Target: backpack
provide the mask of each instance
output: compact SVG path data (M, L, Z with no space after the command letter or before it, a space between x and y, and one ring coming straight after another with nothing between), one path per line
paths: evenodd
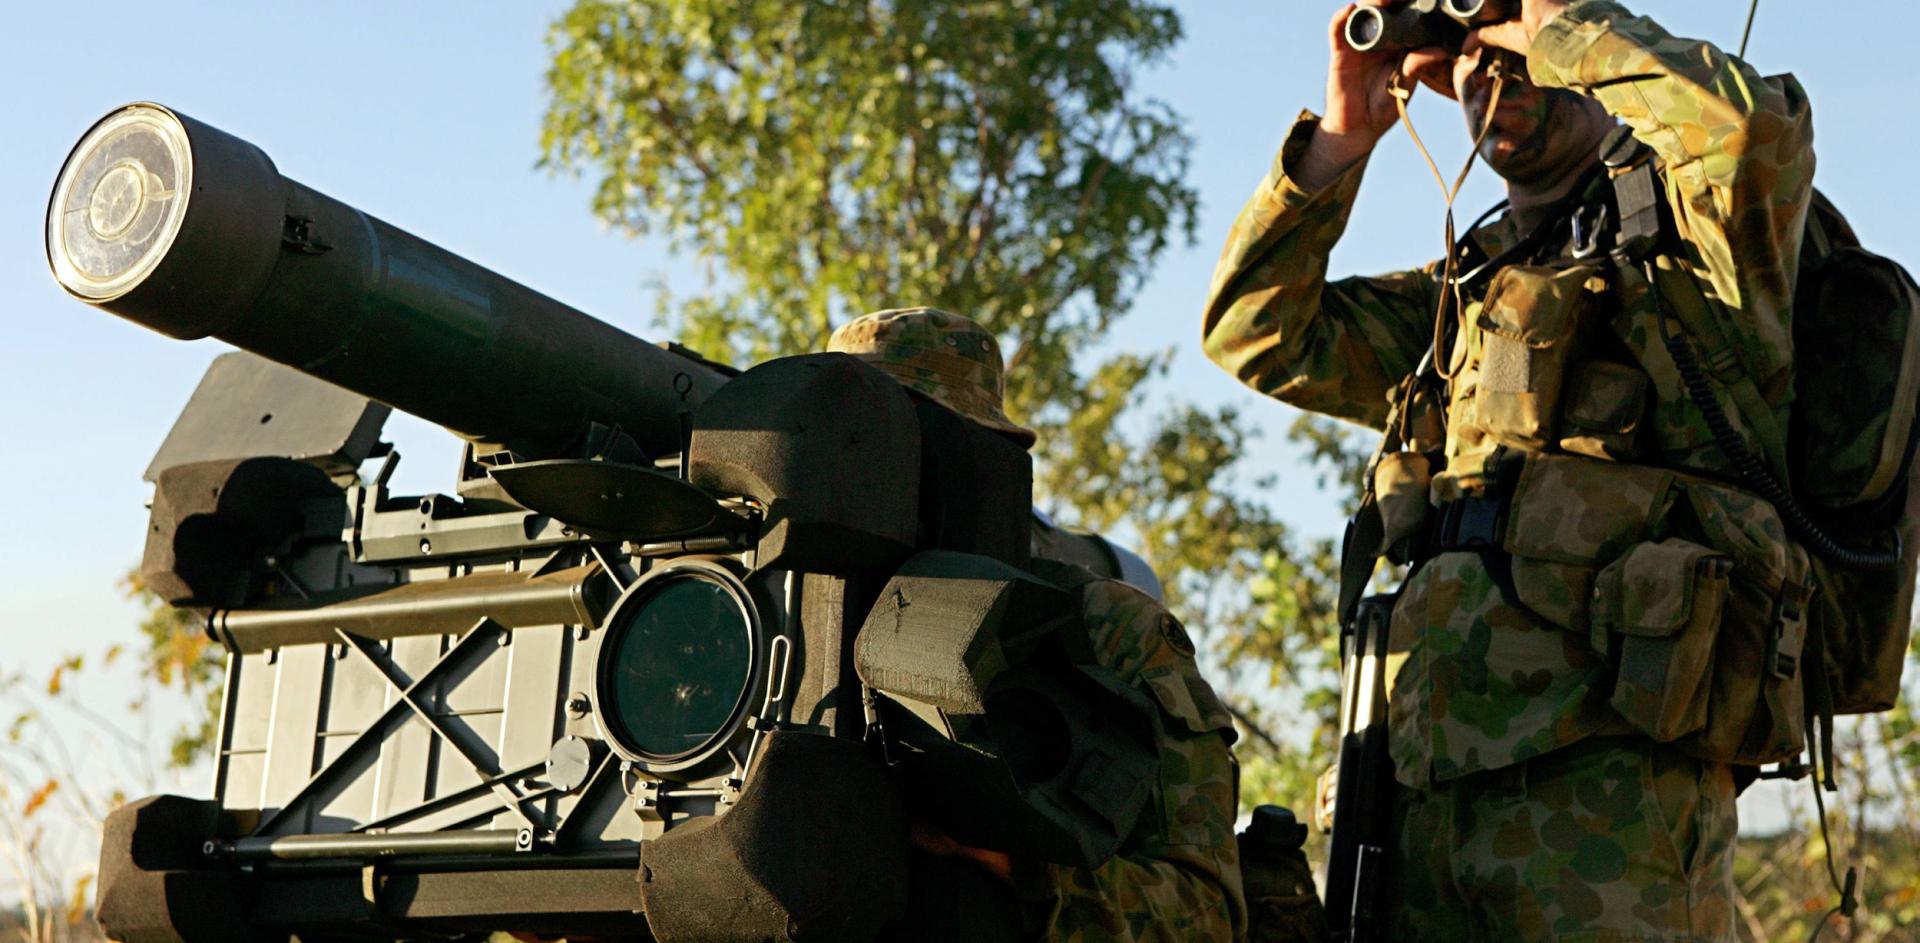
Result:
M1786 430L1760 443L1784 462L1791 488L1731 429L1689 344L1669 345L1692 397L1749 488L1773 504L1790 531L1811 552L1815 593L1808 607L1804 678L1807 712L1825 746L1820 758L1830 777L1832 717L1889 710L1899 697L1912 629L1917 565L1920 561L1920 482L1915 482L1915 453L1920 447L1920 288L1905 267L1866 250L1843 215L1823 193L1814 190L1807 217L1793 311L1795 394ZM1615 259L1624 270L1641 264L1675 238L1656 159L1622 126L1602 146L1603 160L1612 171L1616 216ZM1750 375L1738 370L1721 384L1736 402L1768 414ZM1702 296L1691 300L1696 324L1707 305Z
M1816 191L1809 212L1795 301L1795 402L1791 411L1787 445L1795 494L1845 545L1898 554L1898 565L1874 570L1847 567L1815 554L1816 594L1809 617L1809 649L1821 656L1807 676L1810 709L1824 717L1889 710L1898 698L1911 630L1917 564L1920 560L1920 484L1915 483L1915 453L1920 444L1920 288L1903 266L1864 249L1848 222L1825 195Z

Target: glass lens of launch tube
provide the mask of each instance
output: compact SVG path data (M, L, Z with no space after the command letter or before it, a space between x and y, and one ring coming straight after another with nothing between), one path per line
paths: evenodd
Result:
M46 234L48 257L61 285L87 300L110 300L139 284L165 257L181 227L192 186L192 155L185 129L173 115L160 108L140 104L123 109L99 123L81 140L62 169L49 205Z

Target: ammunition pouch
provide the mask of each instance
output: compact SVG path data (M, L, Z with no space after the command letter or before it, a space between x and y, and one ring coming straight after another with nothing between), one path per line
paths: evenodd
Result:
M1373 490L1384 533L1381 543L1382 552L1400 562L1406 562L1419 551L1419 544L1431 517L1431 489L1434 461L1432 456L1416 452L1393 452L1382 456L1373 476Z
M1501 546L1511 555L1517 601L1552 624L1583 632L1588 626L1597 570L1616 560L1634 544L1648 539L1675 501L1676 474L1659 469L1537 453L1526 455L1513 495Z
M1681 539L1640 543L1598 573L1591 624L1594 648L1602 653L1617 648L1617 677L1610 703L1620 716L1656 742L1669 742L1706 727L1708 679L1727 594L1731 560L1703 546Z
M1642 452L1646 421L1652 399L1652 382L1646 372L1633 365L1595 359L1578 364L1569 378L1561 409L1560 448L1569 453L1610 461L1631 461Z
M1546 621L1585 635L1613 669L1612 706L1624 723L1659 742L1672 742L1704 760L1754 766L1786 760L1800 752L1804 731L1800 663L1813 584L1807 554L1789 539L1777 513L1766 502L1737 488L1663 469L1539 453L1527 455L1507 513L1501 545L1510 557L1516 600Z
M1815 583L1808 553L1789 538L1777 512L1767 503L1741 489L1696 480L1685 484L1686 506L1674 531L1692 530L1704 544L1731 559L1726 602L1708 676L1708 724L1681 744L1699 757L1746 766L1788 761L1801 751L1805 735L1805 696L1800 662L1807 638L1807 618Z
M1520 449L1541 450L1555 443L1560 403L1571 365L1583 354L1583 325L1594 302L1590 284L1597 269L1583 265L1568 268L1508 266L1493 280L1478 319L1480 373L1473 410L1473 423L1496 442Z

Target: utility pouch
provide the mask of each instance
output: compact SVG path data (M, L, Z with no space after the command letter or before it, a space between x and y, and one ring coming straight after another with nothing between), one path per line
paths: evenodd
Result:
M1548 453L1528 454L1515 490L1501 546L1512 556L1512 569L1518 601L1555 624L1578 631L1587 631L1598 569L1618 560L1629 548L1652 538L1656 523L1665 517L1674 501L1676 474L1664 469Z
M1211 801L1231 810L1239 773L1229 747L1236 737L1231 716L1210 686L1194 670L1171 667L1148 668L1143 677L1152 698L1159 708L1165 737L1160 747L1162 756L1152 797L1164 828L1160 838L1171 845L1205 845L1223 836L1213 834L1210 819L1189 815L1192 804ZM1112 773L1088 767L1078 774L1083 778Z
M1804 662L1815 662L1805 653L1815 585L1808 554L1788 539L1778 513L1765 501L1746 492L1715 483L1688 481L1683 486L1689 511L1703 543L1733 561L1718 636L1713 645L1707 700L1708 724L1680 744L1687 752L1712 761L1754 766L1790 760L1803 749L1805 726Z
M1432 458L1424 453L1395 452L1382 456L1374 475L1373 488L1384 531L1382 546L1384 553L1395 558L1395 562L1405 562L1406 554L1395 552L1409 539L1423 533L1429 519L1431 506Z
M1563 409L1559 445L1566 452L1604 460L1629 461L1639 453L1649 407L1651 380L1645 372L1632 365L1590 359L1576 368L1570 380Z
M1594 298L1590 285L1597 273L1592 266L1578 265L1570 267L1511 266L1501 271L1490 286L1476 324L1481 336L1480 374L1474 409L1476 425L1497 442L1529 451L1540 451L1556 441L1556 419L1571 365L1579 355L1581 326Z
M1657 742L1671 742L1707 726L1708 701L1715 649L1728 592L1732 560L1704 546L1680 539L1636 544L1619 559L1602 569L1597 578L1590 630L1596 652L1617 652L1617 679L1610 703L1621 717Z

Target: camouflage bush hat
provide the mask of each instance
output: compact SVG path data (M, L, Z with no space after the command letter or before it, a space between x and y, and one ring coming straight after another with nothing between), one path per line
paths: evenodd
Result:
M845 353L860 359L895 378L902 385L971 420L1012 437L1024 447L1032 446L1036 433L1011 421L1004 412L1005 368L995 337L971 319L937 309L921 307L882 311L866 315L837 328L829 342L828 351Z

